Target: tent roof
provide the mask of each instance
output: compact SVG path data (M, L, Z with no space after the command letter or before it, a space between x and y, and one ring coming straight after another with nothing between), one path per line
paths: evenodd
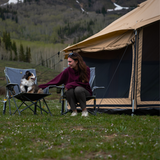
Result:
M67 52L65 53L75 50L80 50L86 52L93 52L103 50L112 50L122 48L131 43L131 39L132 39L134 35L133 31L139 28L156 21L160 20L160 0L148 0L138 5L138 7L123 16L112 23L102 30L96 34L90 37L85 40L71 46L69 46L62 51Z

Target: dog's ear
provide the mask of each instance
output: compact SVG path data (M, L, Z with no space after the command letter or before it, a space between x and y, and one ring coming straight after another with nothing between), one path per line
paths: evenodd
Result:
M28 77L32 75L30 72L31 71L26 71L24 76L22 78L28 79Z
M25 73L26 77L27 81L32 74L30 71L26 71L26 75Z

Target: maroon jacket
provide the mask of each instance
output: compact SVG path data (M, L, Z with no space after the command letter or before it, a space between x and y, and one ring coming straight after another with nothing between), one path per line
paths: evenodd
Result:
M49 83L39 85L39 87L43 89L49 86L50 85L58 85L56 86L63 84L66 86L64 87L68 89L68 90L72 88L74 88L78 86L82 86L83 87L87 90L89 91L90 95L92 95L92 91L90 87L89 82L85 83L82 82L79 77L79 72L69 67L67 68L57 76L55 78L48 82ZM88 77L89 80L90 78L90 71L89 67L87 67Z

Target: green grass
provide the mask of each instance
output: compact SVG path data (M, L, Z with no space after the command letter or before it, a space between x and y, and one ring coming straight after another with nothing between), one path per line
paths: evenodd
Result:
M41 115L39 109L37 115L35 115L28 109L23 112L20 117L17 112L15 115L9 115L9 110L7 104L7 111L5 115L2 114L3 103L1 102L0 103L0 159L7 160L15 160L19 159L28 160L68 160L97 159L97 160L101 159L136 160L158 160L160 147L159 140L160 136L159 132L160 128L159 123L160 119L159 116L148 116L150 115L136 116L101 113L96 115L98 116L89 115L89 117L82 117L80 112L77 117L71 117L69 113L63 116L60 114L61 110L61 106L58 100L46 100L49 106L53 116L45 114ZM12 101L12 112L15 108ZM1 96L1 101L4 100Z

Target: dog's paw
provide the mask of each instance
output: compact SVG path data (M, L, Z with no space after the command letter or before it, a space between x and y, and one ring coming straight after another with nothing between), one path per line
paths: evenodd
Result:
M43 90L40 88L37 93L39 94L43 94Z

